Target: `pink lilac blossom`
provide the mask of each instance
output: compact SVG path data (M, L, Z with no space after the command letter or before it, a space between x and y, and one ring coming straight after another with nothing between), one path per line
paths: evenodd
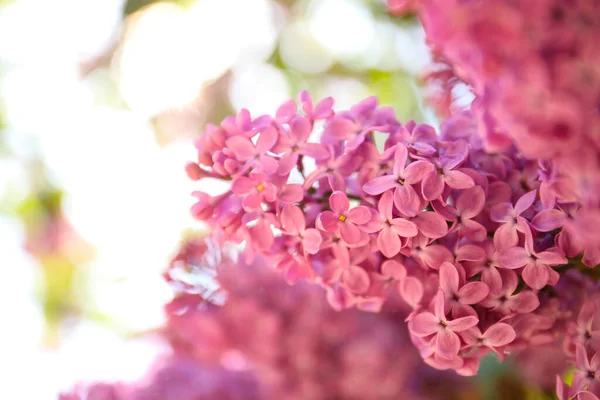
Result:
M570 220L576 215L580 217L579 203L567 203L547 190L552 175L547 164L530 162L513 148L501 155L487 153L472 113L462 112L446 119L439 134L430 125L396 121L390 108L378 106L375 98L369 98L347 111L335 112L331 99L324 102L327 110L311 115L293 109L293 99L285 103L275 117L259 116L260 125L247 124L247 130L231 132L224 127L210 127L196 144L199 154L206 154L205 141L213 151L231 154L229 171L225 173L211 160L199 157L197 164L204 175L232 181L232 190L216 197L195 192L197 200L191 213L211 226L215 241L245 244L245 257L263 257L292 283L305 279L325 289L330 304L337 310L355 307L377 313L390 297L398 296L413 309L407 320L411 338L428 364L440 369L453 369L464 375L476 374L482 356L493 352L502 358L533 346L554 341L557 316L551 315L559 306L550 299L564 269L595 267L600 245L582 240ZM311 134L300 136L314 150L295 156L294 168L279 168L293 150L286 146L255 155L252 164L246 156L238 159L228 145L233 134L257 143L267 131L270 143L286 143L299 120ZM301 108L308 107L310 96L301 93ZM326 149L329 158L316 156ZM239 182L245 182L243 191L238 190Z

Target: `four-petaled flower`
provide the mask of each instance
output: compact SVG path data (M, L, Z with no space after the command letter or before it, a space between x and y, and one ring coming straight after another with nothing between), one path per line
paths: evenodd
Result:
M324 211L318 216L318 220L325 231L334 232L339 228L340 234L343 240L350 244L354 244L359 242L361 238L361 231L357 225L362 225L367 223L371 218L371 213L368 207L362 206L358 206L350 209L350 203L346 194L340 191L335 191L329 198L330 207L332 211Z

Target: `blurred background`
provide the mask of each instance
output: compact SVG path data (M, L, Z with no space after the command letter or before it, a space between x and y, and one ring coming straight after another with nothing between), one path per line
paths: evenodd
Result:
M401 120L433 118L423 107L417 76L430 61L421 28L415 20L391 19L382 0L189 0L167 1L135 0L0 0L0 271L0 372L4 399L51 399L78 380L134 379L141 375L159 349L147 340L130 340L162 324L162 306L172 294L160 275L184 238L203 228L188 215L193 187L182 170L185 162L194 158L193 140L207 122L218 123L225 116L247 107L254 115L274 112L279 104L307 88L315 99L333 95L340 110L369 95L377 95L382 103L394 106Z

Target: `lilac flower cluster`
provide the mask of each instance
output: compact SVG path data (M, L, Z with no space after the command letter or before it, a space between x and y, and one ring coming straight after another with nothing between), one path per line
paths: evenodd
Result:
M332 99L325 99L315 107L305 91L299 96L300 113L293 99L282 105L275 115L252 119L246 110L224 120L220 126L209 126L197 142L198 162L188 164L187 171L191 179L216 178L231 181L230 190L216 197L199 191L191 213L211 225L215 239L245 244L248 252L264 257L292 283L303 278L325 288L330 304L337 309L353 307L377 312L392 293L398 294L414 309L407 321L412 339L427 363L440 369L450 368L468 376L476 373L481 356L493 352L502 358L506 353L556 338L551 333L555 319L538 305L560 278L559 270L573 268L567 257L577 257L578 266L598 264L598 244L590 245L578 229L580 203L566 202L549 189L554 179L546 163L527 160L514 150L487 154L471 112L458 113L445 121L439 135L431 126L411 122L400 124L390 107L379 107L375 98L367 98L347 111L334 112Z
M79 385L72 393L64 395L60 400L131 400L262 399L345 399L352 400L409 398L415 400L440 400L472 392L473 388L466 380L451 374L434 370L424 365L410 343L404 320L406 313L396 307L389 307L383 312L375 314L352 309L339 312L330 307L322 290L306 282L290 287L279 274L257 259L251 264L231 261L228 257L220 256L221 261L213 263L214 252L208 249L204 240L198 240L185 245L175 259L191 267L187 272L193 275L204 269L217 269L217 277L226 300L222 305L196 293L203 293L199 285L176 285L177 297L166 306L167 324L160 334L169 342L173 354L159 360L145 379L135 383ZM174 262L166 273L172 283L176 284L177 267ZM435 387L429 386L428 381L436 381Z

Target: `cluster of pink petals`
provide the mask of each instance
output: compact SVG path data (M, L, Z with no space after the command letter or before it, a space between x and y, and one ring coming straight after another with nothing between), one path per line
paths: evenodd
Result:
M291 282L305 279L325 288L330 303L336 310L352 307L377 312L391 295L399 295L413 310L408 320L412 338L427 363L439 369L453 369L464 375L476 374L481 357L492 352L500 357L533 344L556 339L548 333L555 323L537 308L560 278L557 268L569 267L567 255L591 267L597 265L600 245L588 242L577 228L578 218L584 219L577 202L566 202L551 191L552 176L546 163L525 160L515 149L499 154L487 153L477 131L477 122L468 111L446 119L439 134L430 126L413 122L399 123L390 107L379 107L375 98L367 98L347 111L335 112L332 99L325 99L315 107L305 91L299 97L300 112L292 99L284 104L275 115L252 119L246 110L224 120L221 126L210 126L197 141L198 161L187 167L201 172L189 176L202 182L203 176L232 181L230 190L216 197L196 191L197 202L192 208L193 215L211 225L214 238L222 242L245 243L246 257L261 255ZM222 168L222 155L227 155L227 169ZM289 157L296 163L289 169Z
M441 61L442 67L428 75L434 86L441 86L440 103L449 113L453 87L461 81L469 85L475 97L470 111L475 115L479 133L490 152L509 151L513 143L525 156L546 162L548 175L544 189L548 198L553 197L564 203L580 203L583 221L573 221L579 230L591 231L588 236L590 242L597 243L600 238L595 227L600 220L600 165L597 155L600 150L600 49L596 43L600 33L600 8L595 0L548 0L517 2L506 0L475 1L459 0L388 0L390 11L395 13L416 12L419 16L435 55Z

